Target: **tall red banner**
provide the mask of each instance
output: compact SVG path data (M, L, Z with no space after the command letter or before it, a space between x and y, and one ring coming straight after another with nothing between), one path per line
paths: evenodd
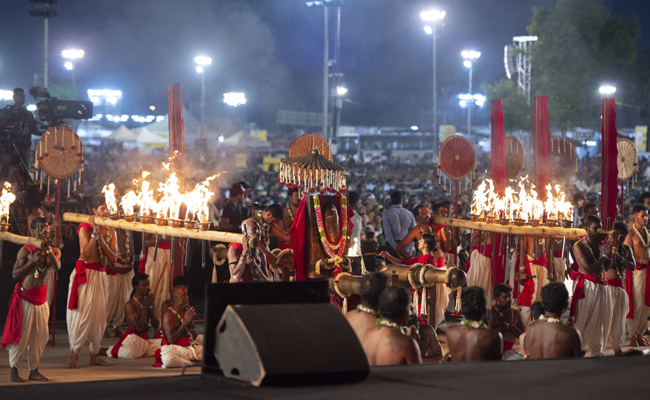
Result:
M497 192L503 195L507 184L506 178L505 161L505 136L503 124L504 122L501 99L491 99L491 177L495 184ZM503 257L499 255L499 251L494 250L501 247L500 234L493 234L492 240L493 246L493 253L491 258L492 262L492 286L505 281L505 272L503 266Z
M602 136L602 175L601 216L603 223L603 229L609 229L608 223L613 224L617 214L617 201L618 191L617 178L618 174L617 159L618 154L617 143L616 115L615 106L615 98L602 98L602 124L601 128Z
M549 160L551 149L551 133L549 125L548 97L534 97L534 124L533 131L534 153L534 160L533 181L536 186L537 192L541 200L546 200L546 191L545 187L550 183L549 172Z

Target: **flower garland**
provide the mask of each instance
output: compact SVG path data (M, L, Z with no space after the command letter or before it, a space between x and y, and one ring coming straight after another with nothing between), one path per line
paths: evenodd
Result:
M544 316L541 316L537 319L542 322L553 323L559 323L565 325L566 325L567 321L560 318L551 318L553 317L548 318Z
M465 329L469 329L470 327L473 329L487 329L487 327L484 322L483 320L478 321L466 320L462 322L462 327Z
M650 233L647 228L646 226L642 226L646 234L646 238L648 238L648 240L646 241L635 226L635 224L631 224L631 228L639 237L644 247L644 248L648 248L650 245Z
M287 202L286 207L287 212L290 218L290 226L291 226L294 220L294 214L291 208L291 201Z
M418 292L422 285L415 282L413 276L413 272L417 269L422 267L424 265L417 263L409 267L407 274L408 281L411 286L412 290L412 302L414 311L417 313L419 309L419 297Z
M261 216L261 211L258 210L255 215L254 217L257 221L259 224L261 228L261 241L264 245L268 246L270 242L269 232L270 228L268 224L265 222Z
M351 274L347 273L338 273L335 278L333 284L335 292L343 299L342 313L345 314L343 315L347 314L348 302L348 297L351 295L343 293L339 288L339 282L341 277L344 276L351 276Z
M132 297L135 301L141 308L142 313L143 312L147 312L142 303L139 302L135 295L132 296ZM147 322L144 328L145 330L152 326L150 317L148 317Z
M598 261L598 257L596 257L593 251L586 238L583 238L584 242L587 248L590 252L594 260ZM598 277L601 281L605 280L604 275L604 266L601 266L600 270L598 272Z
M359 304L357 307L357 311L360 312L364 312L375 316L379 316L378 315L377 311Z
M401 326L394 322L387 321L383 319L379 318L378 318L376 322L376 326L378 330L379 329L383 326L389 327L394 329L400 332L404 333Z
M341 257L345 250L348 231L348 219L347 200L346 196L340 196L340 205L341 215L339 223L340 232L338 241L333 243L325 229L319 195L313 195L313 201L314 207L320 239L326 252L330 258Z

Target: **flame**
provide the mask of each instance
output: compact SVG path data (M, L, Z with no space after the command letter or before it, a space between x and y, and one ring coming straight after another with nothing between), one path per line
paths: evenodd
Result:
M12 186L9 182L4 182L4 187L2 191L2 195L0 197L0 221L4 220L3 224L4 223L9 224L9 211L10 205L14 202L16 197L11 191Z
M358 239L356 238L354 238L354 244L351 248L350 246L347 256L348 254L348 257L360 256L361 255L359 252L359 246Z
M126 195L122 197L122 200L120 204L122 208L125 215L134 215L134 207L138 204L139 200L139 196L133 191L129 191Z
M102 191L105 195L106 203L110 214L116 214L118 211L115 195L115 185L112 183L103 187Z
M191 213L193 218L201 222L207 222L209 219L209 199L215 194L209 190L210 182L221 175L217 174L209 177L202 182L197 184L192 192L189 193L184 196L184 201L187 207L186 220L189 220Z

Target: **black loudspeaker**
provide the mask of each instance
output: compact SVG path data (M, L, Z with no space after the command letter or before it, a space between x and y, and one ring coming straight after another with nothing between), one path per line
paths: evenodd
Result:
M202 375L208 377L216 377L220 375L218 363L214 355L215 337L216 328L227 306L232 304L245 305L280 304L292 304L329 303L329 296L328 281L320 281L247 283L227 284L206 284L205 299L205 321L204 325L203 362Z
M364 350L351 327L338 308L331 304L283 304L285 305L228 306L217 327L215 353L225 377L249 382L256 386L265 385L294 385L360 382L368 376L370 369Z

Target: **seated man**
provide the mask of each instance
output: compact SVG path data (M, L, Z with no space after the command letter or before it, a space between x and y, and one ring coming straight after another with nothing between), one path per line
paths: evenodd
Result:
M171 368L188 366L193 364L193 361L202 361L203 344L202 339L196 333L194 329L194 318L196 314L194 308L189 306L189 297L186 290L182 287L174 287L170 293L173 306L164 311L162 323L164 336L162 342L162 347L156 353L156 361L153 367Z
M357 312L348 312L345 316L361 343L365 334L371 329L376 329L376 322L379 317L377 311L379 298L384 289L389 285L389 279L385 274L380 272L375 272L363 276L360 283L360 290L361 304L357 308Z
M489 316L489 328L498 330L502 334L504 342L504 352L506 352L506 360L517 356L516 352L512 351L514 345L516 340L521 334L525 332L525 327L522 318L521 313L518 308L512 306L512 289L508 286L504 284L497 284L493 290L494 300L494 304L490 307L488 312Z
M408 329L405 335L401 329L408 319L411 308L411 297L406 287L392 286L385 289L379 297L379 309L380 319L377 325L378 329L366 333L361 343L371 366L405 364L422 364L420 350L416 338L415 328Z
M153 356L156 350L160 348L160 339L150 339L149 333L150 329L153 331L159 329L160 323L154 308L155 296L151 291L148 275L141 273L137 273L132 279L132 283L134 294L130 300L123 306L127 324L129 328L121 337L116 345L108 348L107 355L112 358L133 359L139 358L143 356Z
M181 275L174 277L173 283L173 287L183 287L189 294L189 279L185 276ZM166 299L162 306L162 310L165 311L170 307L172 307L172 302L171 298L167 299Z
M249 240L255 238L261 241L261 231L259 223L253 218L244 221L241 226L243 236L241 244L233 243L229 246L228 255L229 266L231 277L229 283L252 282L265 282L269 281L266 259L265 253L260 249L262 245L261 242L258 248L250 248L249 244Z
M417 340L423 362L428 363L432 363L439 362L444 357L444 353L435 330L431 325L420 323L416 314L412 313L405 326L409 329L412 325L417 330L418 336Z
M544 315L544 309L541 300L532 304L530 308L530 313L529 320L524 322L527 326L530 323L539 319L539 317ZM519 341L521 348L522 353L525 359L528 358L528 354L526 350L526 331L519 336Z
M489 329L485 322L486 314L486 304L484 291L481 287L475 286L471 286L461 293L461 302L462 312L466 320L460 325L454 325L447 328L447 335L449 350L453 361L481 361L498 360L502 359L503 351L503 338L501 333L495 329Z
M526 350L529 357L534 359L553 358L578 357L583 355L581 334L575 327L569 326L561 318L568 305L569 294L564 283L555 282L549 284L542 288L542 301L545 312L543 317L529 325L526 338Z

